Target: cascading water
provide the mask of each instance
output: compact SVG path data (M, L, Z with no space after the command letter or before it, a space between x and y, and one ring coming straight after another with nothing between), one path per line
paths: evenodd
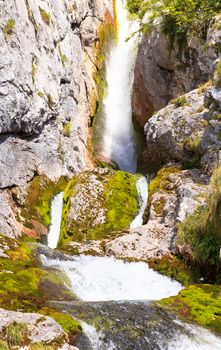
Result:
M148 186L147 179L143 176L138 178L136 185L139 200L139 204L140 208L138 214L132 222L131 221L130 228L135 228L143 225L143 215L145 211L147 205L148 195Z
M57 195L56 195L52 201L51 208L51 226L50 226L47 238L48 243L48 247L54 249L56 248L59 240L60 233L60 229L62 218L63 201L63 197L64 193L62 192Z
M116 0L116 7L118 22L118 40L116 44L112 49L106 64L107 94L103 101L105 118L105 126L103 142L103 155L117 164L121 170L132 172L136 172L137 164L137 149L132 121L132 115L131 100L134 77L134 68L137 51L138 41L138 35L130 36L137 31L139 27L138 21L129 21L127 11L125 8L126 0Z
M167 277L163 276L149 268L147 264L142 262L128 263L112 258L104 257L80 256L67 261L53 260L43 259L45 266L52 267L56 267L63 271L69 278L74 292L80 299L87 301L129 300L158 300L165 297L175 295L183 288L177 281L172 281Z

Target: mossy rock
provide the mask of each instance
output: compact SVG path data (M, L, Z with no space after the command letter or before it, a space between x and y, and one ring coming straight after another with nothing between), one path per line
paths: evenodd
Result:
M67 185L68 181L66 177L61 177L58 181L54 182L50 180L44 176L36 176L32 181L28 189L25 204L21 211L20 218L24 225L29 228L34 228L33 223L37 221L41 223L45 228L49 228L51 221L51 202L54 197L59 193L63 191Z
M159 191L164 192L169 192L172 190L169 188L170 182L168 177L170 176L170 175L179 173L181 170L181 168L177 166L172 166L168 167L164 167L158 171L158 172L155 178L151 182L149 186L149 200L150 202L152 198L155 193Z
M173 279L176 280L185 286L187 286L193 283L195 283L199 281L200 276L197 270L192 268L192 267L187 265L187 264L184 260L172 255L166 255L159 259L149 259L148 261L148 265L153 269L156 271Z
M128 228L130 224L137 214L139 209L138 198L136 183L139 175L134 175L121 171L115 171L108 169L97 169L92 172L84 172L72 180L69 184L64 195L64 199L63 218L61 228L61 236L59 244L63 249L69 241L96 240L110 237L122 230Z
M194 321L200 325L208 328L211 330L221 334L221 286L219 285L201 284L203 285L192 285L187 288L183 290L176 296L161 300L159 305L176 313L180 316L191 321Z

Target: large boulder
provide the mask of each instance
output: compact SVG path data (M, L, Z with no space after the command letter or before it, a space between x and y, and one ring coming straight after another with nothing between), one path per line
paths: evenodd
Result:
M138 213L139 206L138 201L139 201L136 186L138 175L134 175L121 171L115 171L105 168L98 168L91 172L86 172L82 173L71 181L67 187L64 196L64 200L63 219L61 227L61 235L60 246L66 246L69 241L95 240L110 237L122 230L128 228L130 224Z

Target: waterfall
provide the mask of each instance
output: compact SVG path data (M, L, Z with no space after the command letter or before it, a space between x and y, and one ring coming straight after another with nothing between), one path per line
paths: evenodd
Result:
M59 240L60 234L60 229L62 218L63 200L64 192L62 192L57 195L56 195L52 201L51 206L51 224L49 230L47 239L48 241L48 247L54 249L56 248Z
M182 288L179 282L173 281L169 278L161 275L148 267L148 264L141 262L128 263L114 258L106 257L102 257L84 256L82 255L66 261L61 261L57 259L52 260L43 258L43 264L46 266L59 268L68 276L72 286L73 292L81 299L85 301L132 300L158 300L165 297L176 295Z
M148 188L147 179L143 176L141 176L137 181L136 185L138 194L140 208L138 214L135 218L130 225L130 228L135 228L143 225L143 215L146 208L148 197Z
M105 118L105 126L103 142L103 154L106 158L116 162L120 169L134 173L137 167L137 156L135 136L132 121L132 115L131 100L134 77L134 69L137 52L138 40L137 33L130 38L132 34L138 30L139 26L138 21L129 21L128 14L125 8L126 0L116 0L116 7L118 23L118 40L116 44L112 49L106 63L107 94L103 102Z

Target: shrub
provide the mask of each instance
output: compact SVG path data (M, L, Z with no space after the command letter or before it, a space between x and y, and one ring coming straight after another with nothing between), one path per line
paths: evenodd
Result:
M216 66L215 73L214 71L213 83L215 87L219 89L220 87L221 89L221 60L219 60Z
M205 205L201 206L181 224L178 231L178 244L190 246L190 259L197 264L203 266L210 267L218 264L221 241L221 165L214 172L211 182L212 193L207 196Z
M16 24L14 19L9 19L6 25L3 30L4 33L8 35L12 35L13 33L14 27L15 29L15 24Z
M15 321L13 321L5 327L5 337L7 341L9 346L20 346L23 344L27 337L28 331L27 324L25 323L18 323Z
M148 21L144 21L142 25L142 30L145 32L151 32L156 24L160 22L162 32L169 36L170 44L170 49L172 49L175 41L180 49L185 46L187 39L187 33L191 32L204 39L206 38L207 30L211 20L221 9L221 2L218 0L177 0L173 1L169 0L148 0L150 1L142 0L128 0L128 8L131 13L137 13L141 19L148 13Z

